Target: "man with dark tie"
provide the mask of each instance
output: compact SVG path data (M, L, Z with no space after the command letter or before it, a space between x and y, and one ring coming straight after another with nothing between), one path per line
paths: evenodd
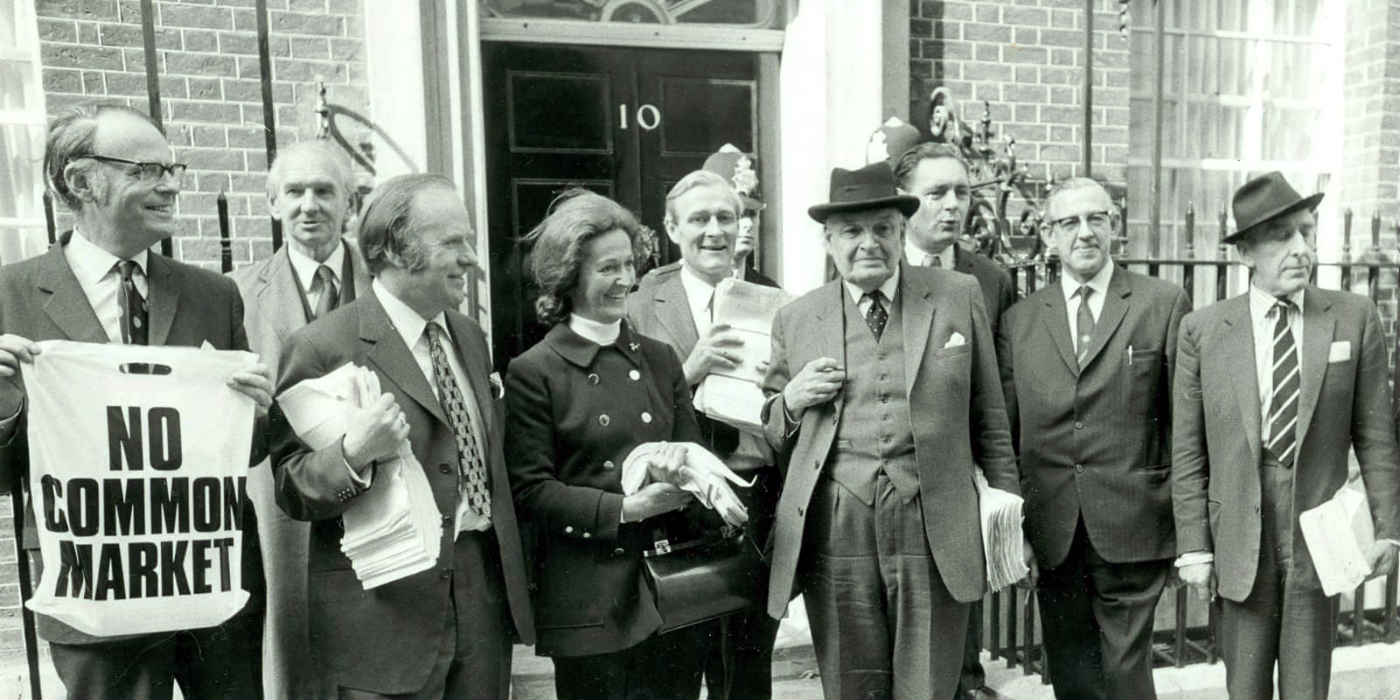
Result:
M1051 681L1057 698L1154 698L1151 642L1153 615L1175 553L1170 496L1170 387L1178 324L1191 305L1185 291L1177 285L1114 266L1109 247L1120 217L1104 188L1089 178L1072 178L1057 185L1046 200L1050 239L1062 265L1061 279L1013 306L1005 315L998 336L998 353L1012 431L1017 443L1025 505L1025 529L1039 569L1037 590Z
M351 218L355 176L348 158L330 142L315 140L296 143L280 151L268 172L266 185L270 212L282 225L287 244L266 259L231 273L244 299L249 344L274 371L283 345L295 330L366 293L371 279L357 248L342 237ZM276 506L271 469L254 469L248 481L247 491L259 516L261 542L267 586L267 610L264 651L265 692L270 697L294 699L320 697L329 691L316 685L320 663L308 657L306 595L307 524L291 519Z
M533 626L520 539L504 462L501 408L489 385L489 354L482 329L457 310L466 298L467 273L476 263L469 214L451 182L436 175L405 175L385 181L372 195L361 222L357 241L374 281L369 292L291 335L282 355L278 392L351 363L374 372L383 390L351 415L342 440L313 451L296 436L278 408L271 413L272 455L278 504L293 518L311 522L308 560L309 642L339 698L503 698L509 693L512 640L533 643ZM393 456L406 438L430 486L443 530L435 567L365 590L341 547L344 513L367 491L381 486L376 464Z
M74 214L75 225L45 254L0 269L0 420L0 488L20 488L29 468L24 388L19 375L40 349L33 341L54 340L247 350L241 298L233 282L219 275L163 257L148 249L176 231L175 204L186 166L176 161L162 131L146 114L123 106L80 107L52 122L46 144L44 168L50 190ZM185 698L261 698L261 639L264 607L262 572L253 507L243 504L243 586L251 595L243 610L218 626L170 633L99 638L84 634L45 615L37 616L39 635L49 641L54 665L70 698L170 698L177 682ZM271 401L271 370L263 363L230 376L228 385L253 399L257 405L251 461L260 463L266 450L260 431ZM40 568L37 537L27 537L22 546ZM26 510L26 536L36 533L32 510Z
M1347 482L1349 450L1356 456L1377 539L1366 553L1374 577L1394 572L1400 527L1400 468L1390 404L1384 335L1375 305L1365 297L1309 284L1315 261L1316 208L1323 194L1301 197L1277 171L1252 178L1235 192L1232 204L1236 230L1223 241L1234 244L1252 276L1248 292L1187 315L1182 323L1174 399L1172 486L1180 578L1219 599L1218 639L1230 698L1273 698L1276 661L1279 698L1327 698L1335 627L1334 599L1324 594L1299 525L1299 514L1326 502Z
M920 207L917 198L896 193L893 172L884 160L857 170L834 169L828 203L811 207L808 214L825 226L825 247L841 277L781 308L773 324L771 366L764 385L771 395L764 408L766 436L787 468L775 528L768 613L781 618L791 598L800 591L807 605L825 698L951 698L958 683L970 605L986 590L985 565L973 471L980 464L992 486L1019 493L990 328L981 292L974 278L946 271L901 264L906 219Z

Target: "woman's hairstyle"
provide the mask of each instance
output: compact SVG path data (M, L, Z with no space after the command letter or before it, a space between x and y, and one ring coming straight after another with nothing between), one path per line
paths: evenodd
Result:
M541 322L551 325L567 319L571 311L573 294L578 287L584 247L592 239L615 230L622 230L628 237L635 251L642 229L636 217L624 207L611 199L580 188L571 188L556 198L546 216L523 240L533 245L529 258L529 268L539 289L539 294L535 302L535 311Z

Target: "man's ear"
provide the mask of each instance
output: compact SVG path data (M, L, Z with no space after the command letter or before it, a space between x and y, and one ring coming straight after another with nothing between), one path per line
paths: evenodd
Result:
M87 163L81 162L69 162L63 170L63 177L69 191L73 196L82 201L95 201L99 199L97 191L99 185L95 180L98 176L90 169Z
M678 237L677 228L677 222L671 213L667 212L664 217L663 224L667 235L670 240L678 245L682 244Z

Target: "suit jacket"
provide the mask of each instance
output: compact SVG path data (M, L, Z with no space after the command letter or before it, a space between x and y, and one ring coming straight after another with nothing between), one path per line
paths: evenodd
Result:
M626 379L599 367L599 347L558 323L543 340L510 362L506 384L511 480L522 513L533 524L536 537L540 654L565 657L606 653L630 647L653 633L661 623L642 573L642 550L651 544L650 527L667 516L627 525L620 522L622 503L621 470L627 456L638 444L655 441L698 441L700 437L684 376L672 350L661 342L636 333L624 322L616 346L629 367Z
M149 345L201 347L206 341L217 349L248 350L243 324L243 306L235 285L227 278L195 266L174 261L152 252L147 262ZM101 343L110 342L62 252L73 234L67 232L45 254L0 268L0 332L19 335L35 341L62 340ZM244 587L253 595L241 614L261 614L264 587L254 508L245 503L242 574ZM27 480L29 464L25 417L23 413L8 444L0 448L0 487L8 490ZM91 637L44 615L37 616L39 634L47 641L70 644L90 644L114 639ZM38 533L31 504L26 506L24 547L38 557ZM252 464L262 460L265 451L260 420L253 426Z
M1261 494L1258 472L1261 452L1261 410L1247 293L1188 314L1182 321L1174 394L1172 491L1179 553L1213 551L1220 596L1242 602L1253 588L1259 555ZM1294 530L1291 580L1313 588L1320 587L1307 549L1297 529L1297 514L1329 500L1348 478L1348 450L1354 447L1378 538L1400 538L1400 478L1394 426L1390 419L1391 392L1386 382L1387 360L1381 327L1374 303L1362 296L1308 286L1304 295L1294 493Z
M928 544L943 580L956 600L969 603L982 597L985 589L985 567L973 470L980 464L992 486L1020 493L990 329L980 288L974 280L962 274L903 265L901 274L902 328L885 331L901 333L904 345L909 407ZM799 586L795 579L805 527L804 515L835 440L842 409L842 396L805 410L794 433L786 422L782 388L809 362L822 356L840 360L844 357L842 319L843 297L847 292L839 279L814 290L781 309L773 322L772 357L764 388L775 393L764 407L765 429L769 443L778 451L786 475L778 506L768 608L770 615L780 618ZM964 344L947 346L954 333L961 334Z
M1017 292L1013 279L1006 269L981 254L965 249L955 243L951 247L954 257L954 271L974 276L978 282L984 297L993 334L997 333L1001 317L1016 302Z
M472 627L472 620L458 618L455 625L443 624L454 615L453 599L481 594L448 573L456 562L453 519L457 506L457 447L454 433L429 383L373 292L294 332L282 354L279 393L303 380L322 376L349 362L376 372L384 391L393 394L410 425L410 444L430 483L437 508L445 523L437 566L371 590L363 589L339 543L343 532L342 514L355 502L352 494L359 492L346 469L340 444L314 451L299 440L276 406L271 413L272 460L279 504L293 519L311 521L308 572L310 638L336 684L391 694L412 692L424 687L446 635ZM510 615L521 642L533 643L533 621L526 590L525 566L504 462L501 406L489 391L489 356L483 331L466 316L451 310L445 316L466 376L486 426L478 437L485 439L492 508L490 533L498 547Z
M1068 554L1078 522L1082 518L1094 550L1107 561L1118 563L1170 558L1175 555L1170 490L1171 381L1180 320L1191 308L1185 291L1173 283L1114 268L1083 370L1076 359L1061 284L1052 283L1016 305L1005 315L998 337L998 352L1008 414L1018 447L1022 492L1025 498L1025 529L1042 568L1058 566Z

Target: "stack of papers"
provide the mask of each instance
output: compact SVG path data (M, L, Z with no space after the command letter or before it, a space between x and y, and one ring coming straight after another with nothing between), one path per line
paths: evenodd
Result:
M1372 573L1367 553L1375 541L1371 512L1363 490L1354 482L1343 485L1331 499L1300 514L1299 525L1325 595L1329 596L1351 591L1361 584Z
M717 286L713 302L714 324L728 324L732 331L742 338L743 344L739 351L741 362L735 369L712 372L701 382L694 399L695 408L710 417L741 429L756 433L762 431L761 412L765 398L761 385L764 377L758 366L770 360L772 323L777 310L790 300L791 296L784 291L727 277Z
M433 567L437 560L443 528L428 479L406 440L400 444L394 459L378 463L369 489L354 500L342 516L345 528L341 546L363 586L368 590ZM372 401L381 394L377 374L349 363L322 377L300 382L277 397L279 405L296 434L314 451L333 444L344 436L350 412Z
M1023 499L1019 496L1003 490L991 487L980 468L975 468L974 479L978 494L988 587L994 593L1022 579L1030 571L1025 563L1024 539L1022 528Z

